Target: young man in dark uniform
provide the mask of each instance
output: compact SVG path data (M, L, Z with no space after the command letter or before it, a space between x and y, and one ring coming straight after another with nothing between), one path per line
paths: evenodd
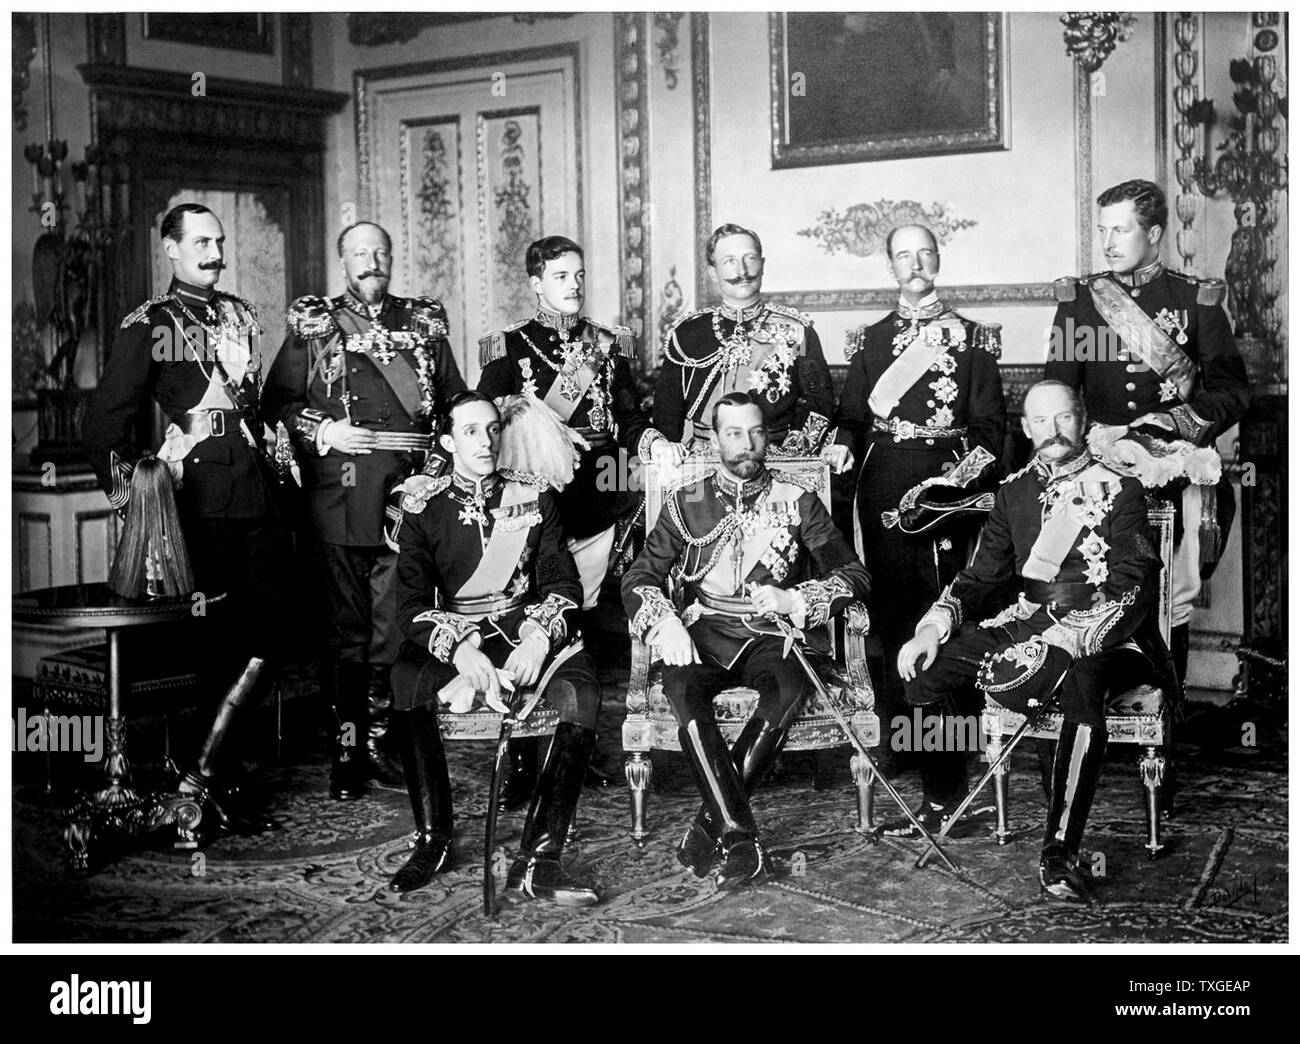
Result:
M415 852L389 885L399 893L422 887L447 866L452 854L453 826L449 777L438 724L438 695L452 683L499 703L503 677L519 688L543 685L542 695L560 709L560 716L525 823L519 854L509 873L507 888L529 897L573 906L598 902L596 890L566 870L560 859L593 749L601 694L593 660L571 638L570 627L583 591L564 536L556 497L536 475L496 470L502 420L495 404L479 392L465 392L452 400L440 444L453 458L453 472L439 478L421 477L404 496L398 531L398 612L404 640L392 677L395 709L408 716L411 744L402 752L417 831Z
M89 460L113 507L123 509L128 502L131 473L141 452L133 437L138 424L155 401L170 422L158 454L171 471L198 592L228 594L205 635L214 678L236 679L226 696L229 712L254 704L269 685L284 641L288 613L285 566L292 554L277 477L267 454L261 405L261 327L250 303L215 289L224 265L225 236L220 220L205 206L184 202L165 214L159 231L174 274L168 289L125 316L84 421L82 436ZM217 751L233 713L220 713L200 756L181 781L181 790L204 795L221 826L256 831L272 824L244 807L236 785L216 786Z
M365 221L342 231L337 247L348 290L335 298L305 297L295 301L287 316L288 334L268 376L264 399L267 414L284 423L297 449L317 563L328 609L330 654L321 674L335 717L330 793L337 800L359 797L369 775L390 786L402 783L384 746L389 720L389 675L400 641L396 623L395 553L384 541L385 501L390 490L423 465L431 449L431 424L465 386L449 345L446 312L433 298L401 298L388 293L392 264L390 236L381 226Z

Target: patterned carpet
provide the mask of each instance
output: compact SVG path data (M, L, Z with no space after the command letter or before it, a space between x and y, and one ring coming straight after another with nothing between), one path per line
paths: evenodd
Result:
M1097 876L1095 905L1081 909L1041 901L1034 875L1044 804L1032 756L1018 757L1011 788L1015 841L1001 849L984 836L949 843L960 872L912 868L920 846L889 839L872 842L852 831L853 796L844 752L842 770L830 789L814 789L814 756L791 756L754 805L763 835L781 869L778 878L759 888L723 895L678 867L672 846L697 802L679 757L658 757L649 808L650 840L641 850L629 840L626 789L588 789L579 811L579 838L568 856L592 871L605 890L601 906L567 911L506 897L497 920L488 921L481 912L480 877L490 750L482 743L459 743L450 750L460 853L454 869L428 888L400 897L387 891L386 882L405 857L410 815L404 794L383 791L347 804L328 801L323 749L263 774L282 830L257 838L220 838L198 854L171 851L165 838L85 878L70 876L64 868L58 820L36 782L17 782L14 836L14 941L275 942L889 943L894 942L1273 942L1287 937L1287 786L1285 727L1273 731L1274 742L1254 751L1215 750L1216 744L1179 746L1181 787L1166 849L1154 863L1145 859L1143 813L1133 747L1113 751L1085 840ZM502 817L498 841L512 854L522 823L522 813ZM901 791L915 800L920 781L912 772L901 776Z

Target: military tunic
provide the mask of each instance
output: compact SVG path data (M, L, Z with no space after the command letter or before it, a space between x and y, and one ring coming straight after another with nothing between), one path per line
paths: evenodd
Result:
M425 477L409 480L396 536L400 549L397 568L399 625L405 640L392 679L395 708L405 709L434 703L440 690L457 675L452 659L460 641L469 640L501 667L513 648L532 633L545 637L554 656L571 640L572 615L581 602L582 588L560 524L556 498L543 481L523 473L501 472L475 482L455 472L436 479ZM593 725L599 697L594 680L594 666L583 652L566 659L562 669L578 691L577 719Z
M586 317L567 318L543 311L535 317L484 337L480 342L482 370L477 390L493 397L527 392L555 407L567 424L583 435L592 446L583 452L573 479L560 494L560 512L566 535L577 540L605 531L639 503L639 493L629 487L627 455L639 454L650 438L649 421L641 409L628 361L634 357L631 331L624 327L606 326Z
M815 453L835 438L829 430L834 408L832 384L820 342L808 315L778 304L762 301L740 313L721 305L691 312L679 319L665 335L653 413L656 430L669 439L686 443L707 443L711 429L713 404L722 396L734 391L747 392L763 411L773 445L794 453Z
M909 535L882 520L886 512L896 512L902 496L925 479L937 477L972 448L983 447L998 461L1003 457L1006 423L1002 383L997 361L1000 354L1000 327L964 318L935 298L914 309L904 304L875 324L861 327L850 335L848 375L835 420L861 464L854 497L858 547L873 577L872 622L884 642L885 698L898 692L901 684L894 668L898 649L911 635L916 622L965 562L977 527L961 519L924 535Z

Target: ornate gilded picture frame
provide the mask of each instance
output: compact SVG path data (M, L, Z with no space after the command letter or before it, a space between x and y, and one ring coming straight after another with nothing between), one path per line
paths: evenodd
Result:
M253 53L274 54L272 15L254 12L228 12L216 14L145 13L141 15L143 38Z
M769 17L773 168L813 166L1009 148L1006 106L1006 19L999 12L857 12L772 13Z

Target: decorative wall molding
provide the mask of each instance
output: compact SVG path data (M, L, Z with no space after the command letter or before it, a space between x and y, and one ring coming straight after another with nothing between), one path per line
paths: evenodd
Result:
M1075 147L1075 182L1077 217L1077 236L1076 253L1077 271L1081 274L1092 271L1092 243L1094 180L1094 123L1091 84L1091 74L1080 64L1076 64L1074 80Z
M897 287L832 290L771 290L768 295L773 300L805 312L832 312L890 310L896 306L899 292ZM939 286L938 293L944 302L953 306L983 306L987 307L1054 302L1054 285L1050 283L1009 283L947 286Z
M683 291L676 278L677 266L670 267L668 280L660 291L660 303L658 317L658 326L654 342L646 345L643 355L647 369L658 365L658 348L667 332L676 321L686 310Z
M406 43L413 41L423 29L431 27L447 27L461 23L508 16L518 24L532 25L541 20L572 18L572 13L550 13L485 11L481 13L449 14L390 13L370 14L347 14L348 40L354 45L372 47Z
M126 14L87 14L86 18L87 32L87 52L90 64L101 65L126 65Z
M618 113L620 226L620 301L623 320L631 326L634 335L644 348L653 331L652 298L648 284L650 269L650 223L647 219L649 192L648 133L648 54L645 13L640 12L615 14L615 94ZM648 365L649 352L642 352L641 366Z
M1066 51L1086 74L1097 72L1118 44L1131 38L1136 22L1135 16L1129 13L1113 12L1068 12L1060 17Z
M655 38L658 61L663 71L666 88L671 91L677 88L679 80L679 68L678 55L680 24L686 12L654 13Z
M1179 225L1172 238L1179 257L1179 268L1190 273L1196 273L1197 237L1194 226L1201 208L1202 199L1197 184L1195 171L1198 120L1192 117L1200 111L1198 29L1199 15L1185 11L1176 16L1164 15L1162 21L1174 16L1174 38L1178 48L1173 57L1174 72L1177 82L1173 88L1173 102L1177 114L1174 125L1174 144L1177 151L1174 161L1174 174L1177 188L1173 194L1174 216ZM1162 125L1168 117L1167 104L1162 97ZM1167 148L1163 135L1158 140L1163 144L1162 155Z
M956 232L976 225L977 221L955 217L951 204L936 202L927 204L912 200L881 200L875 202L855 204L840 212L833 209L820 212L816 225L799 231L798 235L815 239L825 253L833 255L842 251L857 257L886 256L886 239L891 229L908 224L919 224L930 228L941 247L949 243Z
M692 51L692 70L695 136L693 145L695 192L695 241L693 245L695 260L695 303L698 308L711 297L712 291L702 248L712 230L711 120L710 61L711 54L709 14L705 12L691 12Z
M282 82L286 87L311 88L313 73L312 31L311 14L283 14L281 18Z
M28 124L28 114L24 103L23 94L30 85L30 67L37 51L36 15L28 13L14 13L12 17L12 101L13 129L17 131L26 131Z
M1169 186L1168 155L1168 110L1169 106L1168 73L1169 58L1168 49L1168 35L1169 15L1163 12L1154 12L1153 16L1154 24L1153 64L1154 74L1154 104L1155 182L1162 186Z

